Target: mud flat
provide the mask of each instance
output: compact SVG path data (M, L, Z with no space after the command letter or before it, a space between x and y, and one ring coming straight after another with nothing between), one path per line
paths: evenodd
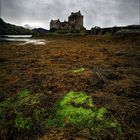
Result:
M89 35L79 36L52 36L42 37L43 41L49 42L45 44L22 43L22 48L19 42L6 42L4 41L0 42L0 129L0 135L1 139L34 139L36 138L41 140L64 139L84 140L93 139L126 139L124 140L133 139L139 139L140 121L140 60L140 36L93 36ZM85 126L87 127L76 126L70 123L70 118L65 118L63 127L59 128L50 120L55 120L55 114L53 117L53 111L57 103L71 91L86 93L86 97L90 96L92 98L94 106L97 110L103 107L107 110L107 113L103 112L101 114L106 118L114 118L110 121L116 120L120 124L121 128L117 126L117 123L110 123L113 128L117 127L119 132L122 134L117 134L115 131L108 127L102 127L101 124L99 130L94 131L92 127ZM81 106L78 100L78 104L74 103L70 103L75 107L89 109L90 107L82 102ZM97 119L94 123L98 123Z

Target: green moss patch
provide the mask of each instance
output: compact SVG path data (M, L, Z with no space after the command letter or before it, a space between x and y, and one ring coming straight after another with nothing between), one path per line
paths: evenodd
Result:
M18 113L17 112L16 117L14 121L14 127L18 129L19 130L23 129L22 130L26 129L27 130L32 128L33 124L32 120L29 116L28 118L26 117L27 118L23 117L23 114L22 113Z
M121 126L118 122L118 121L112 118L108 118L106 117L107 109L103 107L102 107L98 109L94 106L92 98L85 93L83 92L69 92L69 93L65 95L63 99L58 103L56 107L54 116L56 116L52 119L50 118L46 124L46 128L47 127L51 126L64 127L69 124L74 125L77 127L82 128L91 128L93 129L93 133L98 133L103 129L113 129L117 132L116 133L122 134L122 130Z
M87 69L83 68L79 68L79 69L72 70L73 73L81 73L85 71Z
M31 92L27 89L25 89L23 90L17 94L19 97L25 97L29 95L30 93Z
M47 110L42 106L41 99L44 95L40 93L36 94L32 94L29 90L25 89L20 92L14 97L9 98L0 103L0 127L4 129L7 129L11 127L13 130L16 129L19 131L28 130L33 128L34 127L38 126L42 127L43 122L45 122L45 116L47 112ZM8 124L8 128L7 126Z
M29 132L34 131L39 128L39 129L44 130L53 127L63 128L68 126L69 125L78 128L82 129L87 128L91 129L94 136L99 135L100 135L100 132L109 129L113 130L116 134L122 134L122 128L121 126L116 119L112 118L113 117L107 118L106 116L107 112L106 108L102 107L98 109L96 108L92 99L90 95L89 97L86 93L82 92L70 92L65 95L59 102L55 104L54 108L53 108L50 113L43 104L41 99L42 99L46 98L44 94L38 93L34 94L29 91L26 89L20 92L14 97L9 98L1 102L0 103L0 131L1 137L5 137L11 129L17 133Z

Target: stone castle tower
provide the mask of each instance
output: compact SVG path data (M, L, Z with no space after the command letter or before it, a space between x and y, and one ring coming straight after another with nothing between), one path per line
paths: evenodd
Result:
M51 20L50 25L50 29L74 29L79 30L85 27L83 25L83 20L84 16L80 14L82 13L79 11L75 13L72 12L70 16L68 17L68 21L61 22L58 18L58 20Z

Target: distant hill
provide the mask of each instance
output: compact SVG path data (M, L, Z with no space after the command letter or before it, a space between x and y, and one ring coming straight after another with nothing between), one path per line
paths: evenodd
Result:
M32 34L32 31L28 29L26 29L23 27L14 25L4 22L2 18L0 18L0 35L22 35L27 34L25 35Z
M140 34L140 25L127 25L129 26L124 26L120 27L122 26L118 27L116 26L112 27L102 28L95 26L94 28L90 28L92 29L88 32L95 35L100 34Z
M49 30L42 28L36 28L32 30L33 33L38 34L48 34L49 32Z
M140 25L129 25L124 28L131 29L140 29Z

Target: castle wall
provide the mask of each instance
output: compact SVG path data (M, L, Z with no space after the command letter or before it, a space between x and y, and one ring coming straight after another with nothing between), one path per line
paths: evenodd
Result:
M61 22L61 24L60 28L63 29L69 29L69 22Z
M80 11L76 13L71 13L71 14L68 18L68 23L67 21L61 22L58 20L52 20L50 24L50 29L54 28L57 29L78 29L78 30L82 28L83 26L83 17L80 12Z
M50 29L55 28L55 29L59 29L61 25L60 21L54 21L52 20L50 24Z
M70 24L70 28L73 29L81 29L83 26L83 17L80 12L80 11L76 13L70 13L72 14L68 17L68 21Z
M69 21L70 24L73 24L83 26L83 16L74 16L76 17L72 16L74 17L69 17L68 21Z

